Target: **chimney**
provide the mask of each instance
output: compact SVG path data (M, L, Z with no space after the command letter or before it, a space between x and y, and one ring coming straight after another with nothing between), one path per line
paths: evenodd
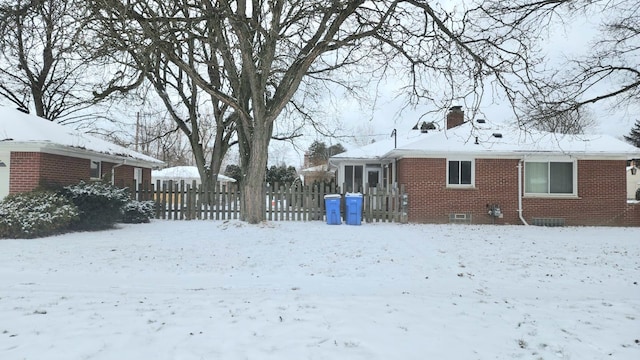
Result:
M459 126L460 125L464 123L464 111L463 111L461 106L454 106L450 108L446 118L446 128L448 129Z
M305 152L304 155L304 159L303 168L305 169L310 167L310 154L307 152Z

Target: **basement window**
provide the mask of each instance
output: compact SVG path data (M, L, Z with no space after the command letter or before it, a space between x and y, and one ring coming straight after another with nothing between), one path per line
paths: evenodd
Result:
M90 178L93 179L100 179L101 177L101 161L93 160L91 160L90 171Z

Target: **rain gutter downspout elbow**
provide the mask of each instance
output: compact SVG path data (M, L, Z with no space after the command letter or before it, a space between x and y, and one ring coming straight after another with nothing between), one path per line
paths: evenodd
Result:
M522 165L524 161L524 159L520 159L517 166L518 170L518 214L519 218L524 225L529 225L523 216L523 210L522 199L523 195L522 182L522 173L523 169Z
M123 162L119 164L115 164L111 169L111 185L115 186L115 169L121 166L126 165L126 160L123 160Z

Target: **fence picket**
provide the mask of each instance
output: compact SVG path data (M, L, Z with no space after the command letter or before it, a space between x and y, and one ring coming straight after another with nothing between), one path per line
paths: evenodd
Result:
M159 219L187 220L198 219L223 220L239 218L239 201L241 197L239 187L235 184L223 185L219 183L209 189L195 183L187 184L183 181L179 182L159 182L145 186L141 184L133 194L136 198L155 201L155 216ZM292 186L275 184L266 188L266 199L265 218L270 221L324 221L325 213L324 195L329 194L342 194L341 213L346 217L344 195L336 185ZM404 201L405 187L387 189L380 187L369 188L365 184L362 205L363 222L407 222L407 216Z

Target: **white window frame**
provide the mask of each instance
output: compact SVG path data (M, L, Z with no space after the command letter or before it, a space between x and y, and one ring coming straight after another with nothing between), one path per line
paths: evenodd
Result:
M346 187L342 190L351 191L357 191L354 189L356 182L356 167L359 167L361 170L360 186L364 186L364 184L366 173L366 164L344 164L342 167L343 173L342 177L343 183L337 185ZM347 170L346 172L347 167L352 167L351 182L350 187L348 186L347 175Z
M463 158L447 158L446 161L446 175L445 182L447 188L475 188L475 163L476 163L475 159ZM450 176L449 171L450 168L449 163L453 161L460 162L471 162L471 175L470 184L453 184L449 183ZM461 169L461 167L458 168Z
M537 159L533 158L525 160L523 171L524 173L523 180L523 193L525 197L555 198L576 198L578 195L578 173L577 160L573 159L555 159L543 158ZM527 163L547 163L548 169L548 177L552 176L549 166L550 163L572 163L572 193L551 193L549 188L550 180L549 178L547 182L547 193L533 192L528 192L526 184L527 184Z
M94 180L98 180L102 178L102 161L94 159L90 159L90 179ZM93 166L94 163L97 163L97 169L98 177L94 177L93 175L94 171Z

